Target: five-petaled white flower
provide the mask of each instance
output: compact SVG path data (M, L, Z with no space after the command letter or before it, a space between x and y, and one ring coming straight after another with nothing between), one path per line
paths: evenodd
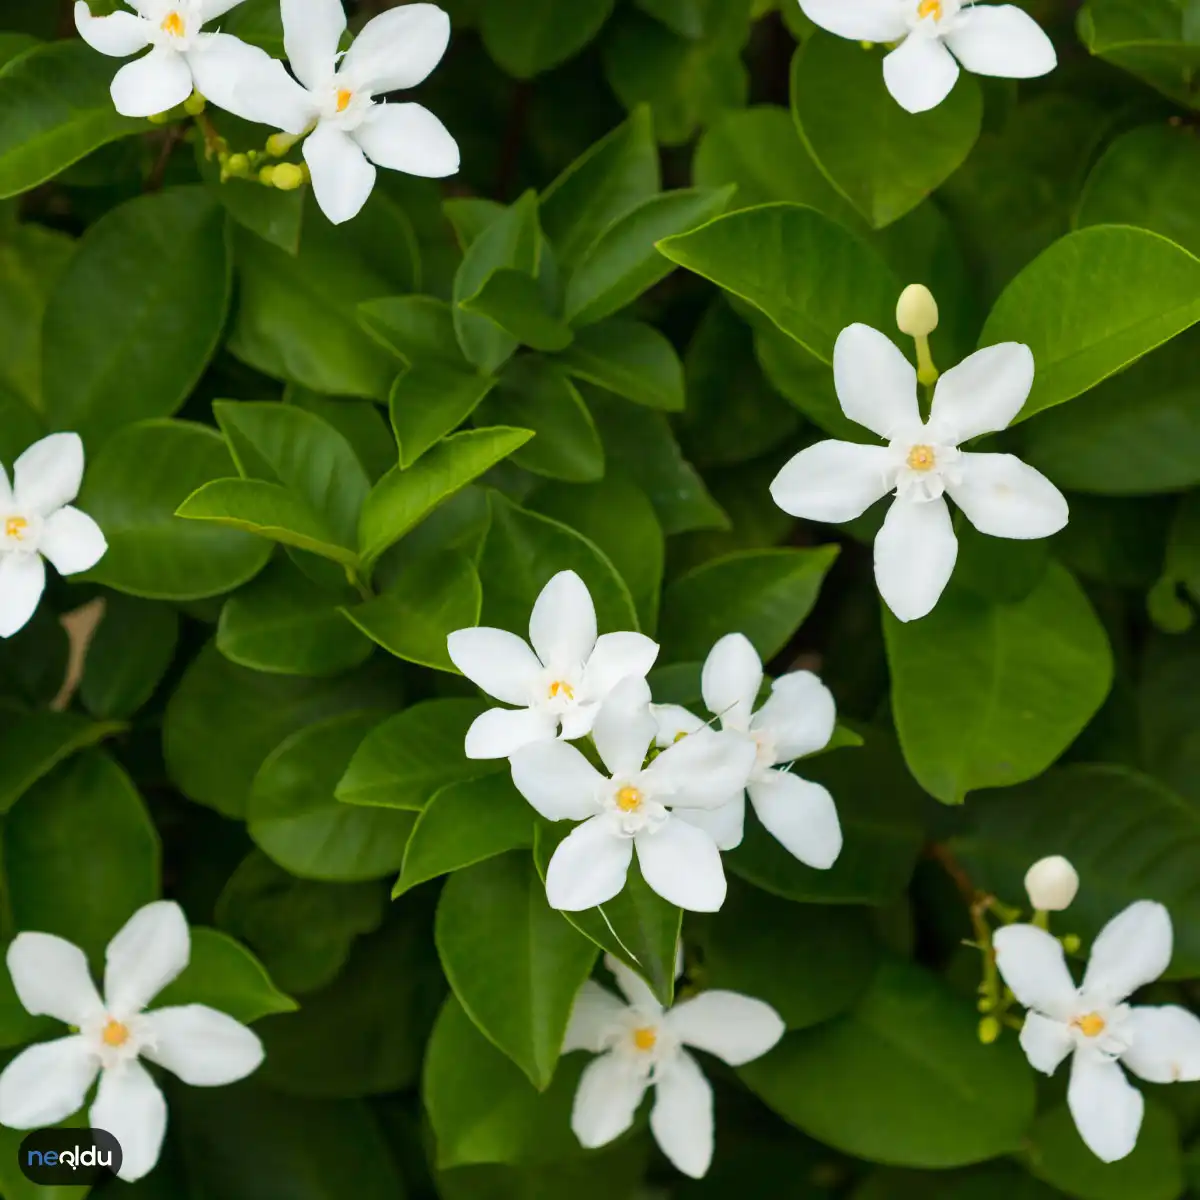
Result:
M843 839L834 801L826 788L778 767L824 748L832 737L836 718L835 699L814 673L800 670L776 679L766 702L755 713L754 705L763 681L762 662L750 641L738 632L721 638L709 653L702 671L702 693L705 705L721 722L722 729L748 735L755 743L757 754L747 786L714 811L677 809L675 814L709 831L721 851L736 849L743 839L746 793L765 828L795 857L810 866L824 870L832 865L841 851ZM671 745L680 733L690 734L704 726L691 712L676 705L653 706L659 725L659 745Z
M107 16L93 17L86 0L76 0L75 21L82 38L98 52L123 59L151 47L150 53L118 70L110 89L117 112L130 117L146 117L165 112L186 100L194 88L223 108L231 106L235 87L246 70L272 62L268 54L228 34L202 32L202 26L232 9L243 0L128 0L136 12L119 10Z
M915 369L886 335L859 323L843 330L835 344L833 368L837 395L846 416L889 442L886 448L830 439L805 448L783 467L770 487L775 502L792 516L833 523L853 520L890 491L896 494L875 542L875 576L882 597L901 622L922 618L932 610L953 573L958 547L944 493L949 495L976 529L987 535L1031 540L1054 534L1068 523L1067 500L1047 478L1011 454L963 452L959 444L981 435L1005 429L1019 412L1032 386L1035 364L1028 346L1007 342L977 351L938 379L928 422L920 418Z
M76 1027L79 1032L25 1049L0 1073L0 1124L21 1130L53 1125L79 1110L98 1074L101 1079L89 1112L90 1126L111 1132L124 1151L120 1177L131 1182L147 1174L158 1161L167 1120L165 1099L138 1056L160 1065L193 1087L230 1084L254 1072L264 1057L259 1037L233 1018L206 1005L194 1004L143 1011L156 995L185 969L190 955L190 936L185 916L174 902L157 901L138 909L107 946L103 999L93 984L84 952L60 937L42 933L20 933L10 945L6 960L18 998L31 1015L46 1015Z
M1112 919L1096 938L1081 987L1075 986L1058 939L1034 925L1011 925L994 934L996 962L1004 981L1028 1011L1019 1041L1036 1070L1051 1075L1067 1055L1073 1055L1067 1102L1081 1137L1096 1156L1107 1163L1121 1159L1133 1150L1143 1120L1143 1095L1129 1083L1120 1064L1151 1083L1200 1080L1200 1019L1180 1006L1130 1006L1123 1002L1137 989L1159 977L1168 967L1172 952L1172 928L1169 913L1160 903L1139 900Z
M1058 65L1054 45L1028 13L1012 4L978 4L968 0L800 0L801 9L816 25L839 36L855 40L899 44L884 59L883 70L888 91L905 110L916 114L936 107L952 91L959 74L959 65L977 75L1022 79L1046 75Z
M594 603L584 582L574 571L562 571L546 584L533 606L529 623L529 644L513 633L484 626L454 631L448 637L448 653L455 666L486 693L506 703L523 707L513 709L492 708L477 718L467 733L465 752L470 759L506 758L523 746L558 734L569 741L589 734L601 703L616 684L629 675L644 677L654 664L660 647L651 639L635 631L598 635Z
M444 177L457 173L460 160L457 144L436 116L418 104L375 103L374 96L419 85L441 61L450 39L450 22L447 13L429 3L408 3L370 19L339 63L339 43L347 27L341 0L281 0L285 50L298 83L277 60L258 61L243 72L233 104L219 103L241 116L299 136L313 129L302 146L318 204L331 222L342 223L354 217L364 206L375 184L377 166L426 177Z
M546 881L548 904L560 910L577 911L603 904L622 891L635 848L646 884L671 903L692 911L718 911L726 895L726 882L718 849L710 833L674 815L673 808L711 808L727 802L746 782L755 759L755 744L745 736L705 729L685 737L644 764L659 725L650 709L650 689L643 678L627 677L612 690L595 719L592 734L598 754L610 774L601 774L577 748L559 740L533 742L510 757L513 783L539 813L548 819L582 821L558 846L548 866Z
M765 1002L726 990L705 991L664 1011L642 979L611 955L604 959L629 1003L625 1004L597 982L587 980L577 997L564 1042L563 1053L583 1049L599 1055L583 1072L573 1105L572 1129L584 1147L593 1148L609 1143L630 1127L647 1088L655 1088L655 1099L649 1122L656 1140L668 1159L683 1173L697 1179L707 1172L713 1154L714 1132L712 1089L694 1057L683 1047L690 1046L715 1055L734 1067L766 1055L782 1037L786 1027L777 1013Z
M62 576L87 571L99 561L108 548L104 535L93 519L70 504L80 489L84 466L84 453L81 439L74 433L57 433L44 438L23 452L14 463L12 487L5 472L0 466L0 637L10 637L24 627L34 614L45 587L44 558L49 560Z

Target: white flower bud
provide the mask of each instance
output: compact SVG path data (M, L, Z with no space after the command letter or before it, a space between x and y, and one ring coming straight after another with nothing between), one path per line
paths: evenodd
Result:
M1024 884L1031 903L1035 910L1048 911L1061 911L1069 907L1078 892L1079 878L1074 866L1063 856L1050 856L1037 861L1026 873Z
M939 315L936 301L929 289L923 285L913 284L905 288L898 301L896 317L898 326L901 332L915 338L928 337L938 326Z

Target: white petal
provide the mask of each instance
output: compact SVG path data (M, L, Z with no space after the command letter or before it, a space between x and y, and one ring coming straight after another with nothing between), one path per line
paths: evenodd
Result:
M1074 1055L1068 1093L1068 1104L1078 1130L1085 1144L1103 1162L1110 1163L1126 1157L1134 1149L1143 1118L1144 1101L1140 1092L1130 1084L1119 1064L1085 1048L1080 1048Z
M190 935L186 919L180 907L172 901L155 901L140 908L118 932L107 946L104 992L108 1009L119 1019L134 1015L144 1009L154 997L183 971L190 958Z
M658 728L655 741L658 748L666 748L683 736L689 735L705 728L707 723L682 706L670 704L659 705L651 704L650 709L655 718Z
M417 103L389 103L375 106L352 135L368 158L379 166L426 178L443 178L457 174L460 167L460 153L458 145L439 118Z
M373 189L377 174L375 167L369 162L354 139L331 124L321 123L303 144L303 155L310 170L313 190L320 208L331 224L341 224L355 217L367 202Z
M75 499L81 486L84 468L84 451L82 441L76 433L56 433L40 440L24 451L15 461L13 490L15 503L19 509L47 516Z
M610 1052L596 1059L583 1071L574 1100L571 1118L571 1128L584 1148L595 1148L611 1142L630 1127L647 1085L646 1080L630 1062Z
M529 625L530 642L541 661L551 672L577 670L586 662L597 640L597 623L595 610L589 591L580 577L573 571L563 571L554 576L543 588L532 608Z
M706 832L723 853L737 848L743 841L746 799L744 788L725 803L713 809L693 808L672 808L672 815Z
M23 629L35 612L45 587L45 567L40 555L15 552L0 553L0 638L8 638Z
M527 643L516 635L506 631L487 627L477 627L454 631L447 637L448 656L460 672L489 695L510 704L528 706L534 698L542 675L541 665Z
M147 1174L157 1164L166 1127L167 1113L165 1099L149 1074L137 1059L132 1059L102 1073L100 1084L89 1114L91 1128L105 1129L115 1137L122 1148L123 1162L117 1177L131 1183Z
M727 887L719 851L709 835L693 825L672 817L655 831L643 831L634 838L640 867L647 885L670 903L689 911L716 912L724 902Z
M889 42L904 36L907 30L903 6L894 0L800 0L800 6L805 15L816 25L838 36L856 41Z
M614 687L600 708L593 725L592 736L601 759L612 776L630 776L640 772L648 750L657 735L658 722L650 710L650 689L644 678L630 675Z
M953 572L958 548L947 505L941 498L925 502L898 499L891 505L874 545L875 578L882 598L896 617L905 622L924 617L935 607Z
M710 650L702 669L701 688L705 705L710 712L720 717L723 728L744 731L748 728L756 699L763 680L762 662L752 643L742 633L731 633L721 638Z
M577 748L564 742L552 739L532 743L517 750L509 759L513 781L518 790L541 815L549 820L585 820L595 815L599 809L598 796L605 779Z
M314 107L307 93L288 73L281 62L272 58L264 51L229 34L203 35L187 56L196 89L211 103L244 119L261 123L295 134L302 132L314 114Z
M346 28L346 19L341 0L280 0L286 54L296 76L308 89L315 91L332 86L340 40Z
M993 940L997 967L1005 982L1022 1005L1060 1021L1069 1021L1076 1012L1078 992L1068 969L1061 943L1047 932L1029 924L1015 924L998 929Z
M1032 352L1023 344L1010 342L987 347L973 354L941 375L936 385L931 412L931 423L935 424L946 442L957 445L977 436L1006 429L1023 406L1032 387L1035 367Z
M1035 1011L1030 1011L1026 1015L1020 1034L1020 1043L1032 1067L1050 1076L1073 1049L1073 1041L1069 1025L1064 1022L1047 1017Z
M1068 523L1069 509L1065 497L1046 477L1011 454L962 453L960 460L961 479L946 490L968 519L980 532L993 536L1024 540L1046 537L1058 532Z
M611 992L590 979L584 983L575 1000L562 1047L563 1054L578 1050L587 1050L592 1053L600 1053L605 1049L608 1037L621 1022L626 1011L626 1005Z
M579 701L579 692L576 693L576 702L556 717L561 726L560 737L566 741L575 741L590 734L600 707L598 702Z
M1132 1007L1121 1032L1130 1034L1132 1045L1122 1056L1123 1064L1143 1079L1156 1083L1189 1082L1200 1080L1200 1018L1179 1005Z
M597 640L586 665L582 681L582 693L588 700L603 701L619 682L629 676L644 678L654 665L660 650L659 644L642 634L634 632L616 632L601 635Z
M580 825L560 843L549 864L546 877L547 899L551 907L564 911L582 911L607 902L620 892L624 885L633 851L632 839L618 836L608 816L595 816Z
M467 758L478 760L508 758L522 748L536 742L553 739L557 732L557 722L553 715L541 709L512 709L492 708L476 718L468 730L465 740L464 753Z
M774 741L776 762L787 762L822 749L830 742L836 722L836 705L831 692L813 672L797 670L774 681L770 696L751 722L751 730L768 732Z
M949 95L959 75L958 64L939 38L910 35L894 50L885 57L883 67L885 82L893 98L910 113L919 113L935 108Z
M966 69L976 74L1021 79L1041 76L1053 71L1058 62L1053 43L1031 16L1014 5L987 5L974 6L963 11L945 39L950 49Z
M7 952L7 964L18 999L27 1011L34 1016L47 1015L71 1025L79 1026L102 1011L103 1004L91 977L86 957L81 949L62 938L38 932L22 932L14 939Z
M1155 980L1166 971L1172 956L1173 933L1169 913L1162 904L1145 900L1133 903L1107 923L1094 942L1081 989L1091 1001L1112 1003L1125 999L1139 988Z
M430 74L444 56L450 37L450 16L435 5L426 3L411 3L379 14L365 25L344 57L339 70L339 79L352 89L366 88L373 95L416 86Z
M256 1034L229 1015L200 1003L161 1009L146 1014L145 1023L154 1042L143 1050L144 1056L170 1071L190 1086L223 1086L247 1077L261 1065L264 1057L263 1046Z
M201 0L200 9L202 22L206 23L221 16L244 1L242 0Z
M107 542L100 528L92 518L80 510L68 505L53 513L46 521L38 545L39 550L52 564L59 573L64 576L83 572L96 565L107 551Z
M99 1060L84 1037L76 1035L30 1046L17 1055L0 1074L0 1124L16 1129L32 1129L56 1124L80 1109L100 1067Z
M785 1032L784 1022L772 1007L761 1000L729 991L711 989L675 1006L667 1015L666 1023L671 1032L687 1045L713 1054L732 1066L740 1066L761 1057L776 1045Z
M835 386L841 407L849 419L889 441L898 430L920 424L921 419L917 401L917 378L915 369L891 340L882 333L864 324L855 323L842 330L835 343L833 361Z
M100 53L117 58L131 56L151 43L150 24L143 19L129 12L117 11L108 16L93 17L85 0L77 0L74 11L76 27L85 42Z
M745 787L756 756L756 746L747 736L729 731L718 732L705 728L674 743L653 761L647 771L653 778L656 789L666 793L662 800L669 805L690 808L715 808L726 803Z
M606 968L614 977L622 993L630 1006L647 1015L654 1016L662 1015L662 1008L644 978L628 965L610 953L605 953L603 962ZM677 945L677 958L682 958L682 947ZM682 972L680 967L676 973L677 978Z
M840 523L855 519L888 493L894 485L893 460L888 448L827 439L806 448L793 457L777 474L770 487L771 496L778 507L792 516L830 523Z
M678 1170L694 1179L706 1174L712 1159L714 1138L713 1100L711 1087L695 1060L684 1051L680 1051L663 1068L656 1081L655 1096L650 1122L655 1139L665 1155Z
M184 102L193 91L193 81L190 69L184 56L171 49L158 47L148 54L127 64L116 73L111 85L110 92L117 111L124 116L138 118L151 116L165 112Z
M752 782L748 790L756 814L766 829L798 860L815 869L827 869L833 865L842 850L843 838L834 800L825 787L784 771L771 771L768 779Z

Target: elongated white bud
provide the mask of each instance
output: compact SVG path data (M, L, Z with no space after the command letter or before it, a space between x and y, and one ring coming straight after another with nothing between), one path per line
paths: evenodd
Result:
M937 329L939 318L938 307L935 298L926 286L918 284L912 284L905 288L898 301L896 319L900 331L915 338L926 338Z
M1069 907L1078 892L1079 884L1078 874L1072 864L1063 856L1050 856L1037 861L1027 872L1024 882L1031 903L1035 910L1046 911L1061 911Z

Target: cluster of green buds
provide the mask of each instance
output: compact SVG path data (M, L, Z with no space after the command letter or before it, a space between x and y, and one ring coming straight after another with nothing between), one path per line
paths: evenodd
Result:
M264 185L284 191L296 190L310 180L307 164L275 161L284 157L301 140L300 136L277 133L269 137L263 150L230 153L222 138L216 156L221 168L221 182L236 178L256 181Z

